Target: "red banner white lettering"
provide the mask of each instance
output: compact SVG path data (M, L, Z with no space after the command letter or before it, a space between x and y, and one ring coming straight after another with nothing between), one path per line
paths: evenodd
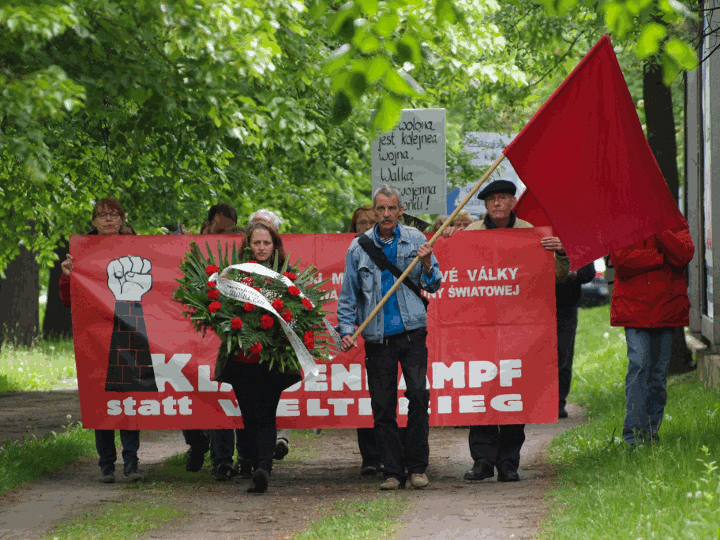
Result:
M242 419L231 386L215 383L211 378L220 341L215 335L196 333L171 296L180 275L179 264L192 241L238 244L242 238L230 236L114 236L71 236L74 269L71 282L72 310L81 410L84 427L102 429L198 429L241 427ZM552 422L557 420L557 363L553 255L540 246L543 229L509 229L498 231L464 231L434 244L444 280L438 293L432 294L428 314L428 376L430 424L434 426ZM364 349L361 337L359 346L320 367L320 376L285 390L278 408L278 428L371 427L373 422L364 364ZM301 268L313 262L327 280L329 320L336 324L334 313L343 277L345 256L353 234L323 234L315 235L282 235L293 260L301 256ZM402 377L398 382L399 425L404 425L408 416Z

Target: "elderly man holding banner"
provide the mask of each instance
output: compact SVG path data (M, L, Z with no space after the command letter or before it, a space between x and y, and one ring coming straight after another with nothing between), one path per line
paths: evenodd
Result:
M474 461L474 466L464 474L464 479L475 481L494 477L496 467L498 471L498 481L510 482L519 480L518 470L520 458L520 451L525 439L524 424L513 425L486 425L472 426L469 435L470 454ZM502 229L507 228L531 228L533 225L516 217L512 209L516 201L516 187L511 181L497 180L487 185L478 195L479 199L484 200L487 211L485 219L469 225L466 230ZM541 239L542 245L547 249L555 252L555 265L556 283L561 283L566 279L570 265L561 242L558 237L546 237Z
M337 314L342 338L342 350L346 351L356 344L354 336L356 317L366 322L360 329L365 340L367 374L376 434L381 450L381 458L385 468L385 480L379 488L383 490L394 490L404 487L407 478L416 489L430 485L425 472L428 465L429 455L428 435L429 427L428 409L429 393L425 386L428 360L425 299L420 296L420 289L436 292L442 283L439 265L432 252L432 247L419 230L397 223L404 210L400 193L396 188L386 185L378 189L373 196L373 208L378 220L375 226L354 239L347 252L343 282L338 302ZM409 401L405 454L401 445L397 423L398 361L401 366L407 388L405 395ZM395 279L409 269L406 279L401 284ZM386 293L391 293L384 305L379 305ZM421 267L412 264L413 259L421 261Z

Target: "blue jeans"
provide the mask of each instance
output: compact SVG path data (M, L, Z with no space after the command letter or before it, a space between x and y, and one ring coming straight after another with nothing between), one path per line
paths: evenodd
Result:
M629 363L625 386L626 400L626 413L623 431L623 437L626 442L632 444L650 435L656 436L661 424L667 399L666 382L672 343L673 327L653 328L625 328Z
M96 447L99 457L98 463L102 472L114 472L117 456L115 442L115 430L95 430L95 437ZM137 453L140 445L140 431L136 430L120 430L120 436L123 448L122 452L123 462L126 464L138 461Z

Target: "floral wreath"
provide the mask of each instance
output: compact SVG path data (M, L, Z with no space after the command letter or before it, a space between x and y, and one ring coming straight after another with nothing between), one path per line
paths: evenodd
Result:
M282 372L302 368L307 372L315 360L327 360L331 358L336 347L334 331L324 317L321 298L327 293L320 288L329 280L318 282L316 267L310 266L299 272L299 259L280 274L277 267L278 259L276 251L272 270L252 260L252 250L248 247L242 257L234 242L230 255L226 244L224 255L219 241L216 259L206 241L207 259L196 243L192 242L180 267L183 276L174 292L174 300L185 306L184 315L189 318L196 331L205 333L209 329L215 332L221 339L229 357L233 358L242 353L247 356L259 355L260 361L268 363L268 367Z

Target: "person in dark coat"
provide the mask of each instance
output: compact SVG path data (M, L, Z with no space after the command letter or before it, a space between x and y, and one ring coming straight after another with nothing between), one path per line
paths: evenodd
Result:
M595 276L595 267L593 262L575 271L570 271L565 282L556 284L557 334L558 361L559 397L558 418L567 418L566 401L570 390L575 339L578 321L578 306L581 298L582 284L589 283Z

